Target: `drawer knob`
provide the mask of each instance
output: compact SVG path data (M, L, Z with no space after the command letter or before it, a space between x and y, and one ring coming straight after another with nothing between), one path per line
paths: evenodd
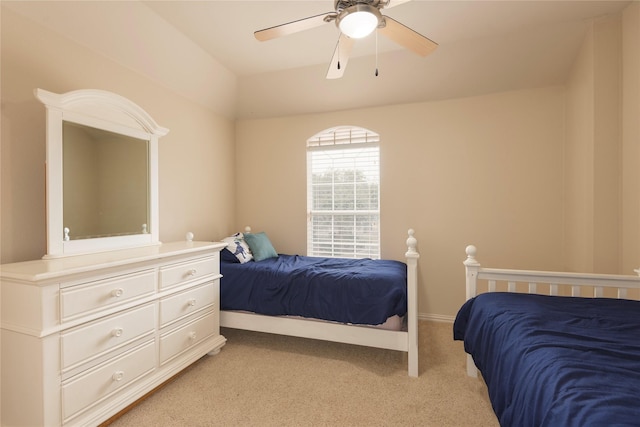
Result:
M193 341L195 340L197 336L195 331L193 331L188 334L189 339Z
M197 270L195 269L190 269L189 271L188 269L187 275L190 276L195 276L197 272Z
M122 380L124 376L124 372L122 371L117 371L112 374L112 379L114 382L118 382Z
M123 329L121 328L114 328L111 333L112 336L115 337L120 337L123 333Z
M115 288L117 289L113 289L111 293L112 296L117 298L123 295L124 291L122 288Z
M188 301L188 305L192 307L196 305L196 299L194 298L195 299L191 299Z

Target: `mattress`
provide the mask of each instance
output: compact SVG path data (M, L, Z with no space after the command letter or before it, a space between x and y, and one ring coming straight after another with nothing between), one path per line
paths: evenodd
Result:
M221 262L220 302L221 310L237 310L275 316L297 316L352 324L373 325L383 324L392 316L405 316L407 308L406 264L398 261L387 260L326 258L281 254L277 257L256 262L238 263Z

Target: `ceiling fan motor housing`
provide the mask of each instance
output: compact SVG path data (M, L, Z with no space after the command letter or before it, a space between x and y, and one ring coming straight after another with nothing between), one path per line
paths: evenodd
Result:
M337 0L335 2L337 16L335 21L336 25L342 33L351 38L361 38L367 36L377 28L382 26L384 22L380 9L380 0L359 1Z
M369 5L376 8L380 9L388 4L390 2L387 0L334 0L334 8L337 13L341 12L345 9L351 6L359 5L360 4L365 5Z

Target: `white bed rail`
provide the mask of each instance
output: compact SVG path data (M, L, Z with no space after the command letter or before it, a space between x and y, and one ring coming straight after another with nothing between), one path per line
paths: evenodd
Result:
M494 292L499 290L509 292L521 292L535 294L561 295L579 297L601 297L630 298L630 290L636 298L640 295L640 276L565 272L483 268L476 259L477 250L475 246L470 245L465 248L467 257L464 262L466 273L466 299L468 300L476 296L479 292L479 283L486 284L486 292ZM477 376L477 370L471 356L467 354L467 372L469 376Z

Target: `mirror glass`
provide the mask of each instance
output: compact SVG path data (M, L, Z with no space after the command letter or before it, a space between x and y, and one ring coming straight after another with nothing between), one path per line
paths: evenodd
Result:
M71 240L142 234L151 232L149 225L149 141L63 120L63 212L64 240Z

